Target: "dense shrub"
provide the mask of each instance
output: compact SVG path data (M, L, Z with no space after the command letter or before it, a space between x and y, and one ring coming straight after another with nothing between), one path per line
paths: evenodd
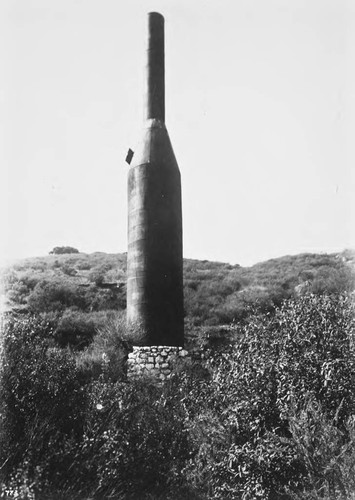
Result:
M38 275L38 273L28 272L22 273L19 278L14 270L13 272L4 277L4 286L6 295L9 300L17 306L21 306L26 305L29 296L37 284L43 277Z
M311 398L304 402L301 408L294 412L290 411L289 423L295 450L306 471L302 482L297 489L293 490L292 498L300 500L321 498L331 500L339 498L349 500L355 498L355 427L354 416L348 419L347 424L339 426L338 413L332 418L328 418L324 413L320 404ZM290 491L286 486L285 490Z
M350 415L355 414L355 327L354 303L352 297L347 295L334 296L322 295L308 295L297 301L291 301L284 304L276 313L275 321L279 333L276 339L277 366L280 373L279 377L278 398L281 410L284 404L287 408L289 400L300 396L310 395L321 404L326 415L333 418L337 409L341 406L338 417L342 421L346 420Z
M97 325L95 337L93 341L76 359L78 368L82 377L87 380L95 379L99 375L103 375L105 380L116 381L125 379L127 371L127 359L128 353L131 349L131 345L129 333L127 329L126 318L124 314L109 312L102 320L100 325Z
M0 464L6 463L5 472L26 461L31 464L32 469L40 462L42 456L47 459L55 445L65 436L79 435L82 427L82 417L84 409L84 393L79 386L75 360L69 352L53 347L52 332L49 325L38 319L32 318L13 319L7 320L2 341L0 381L1 424L0 441Z
M91 484L91 489L95 485L95 498L148 498L151 493L155 499L161 495L169 499L171 491L176 491L181 488L181 477L179 472L188 455L186 435L183 430L184 423L179 401L174 398L165 398L162 388L148 380L137 380L127 384L118 383L114 384L98 382L92 386L90 398L91 405L87 412L84 437L78 448L76 470L82 473L82 484Z
M219 333L211 327L205 329L206 335L217 336L218 350L213 349L212 338L205 345L206 362L187 360L177 364L172 379L161 385L146 378L124 381L117 376L122 359L117 354L124 345L124 324L119 316L107 322L90 347L75 358L67 351L53 348L53 330L34 319L9 322L4 340L5 361L2 373L2 400L1 459L6 490L37 498L150 499L263 499L267 500L318 499L335 500L354 497L355 489L354 478L355 456L354 305L350 296L307 295L287 302L273 312L250 314L230 331L230 343L220 342ZM96 378L82 376L83 359L91 354L102 362Z
M93 282L98 285L102 284L105 281L107 272L111 269L111 267L109 263L104 263L102 264L97 266L91 269L90 273L88 275L89 280Z
M348 429L355 412L354 349L354 305L349 296L322 296L308 295L296 301L288 301L273 314L250 316L233 345L222 357L210 359L212 378L208 385L186 390L185 404L189 411L188 423L191 436L198 436L191 442L196 451L186 468L186 475L206 498L291 498L291 493L303 490L304 494L313 492L312 480L317 479L317 489L330 492L330 498L340 498L343 490L350 492L350 470L355 462L353 432ZM342 473L339 464L343 458L347 465L342 464ZM316 412L309 411L310 404Z
M33 291L29 296L27 301L30 311L35 313L53 311L62 311L67 308L74 306L85 311L87 308L87 304L85 296L85 293L67 280L58 280L44 280L37 283Z
M77 273L76 269L73 267L69 265L64 265L62 268L62 272L67 275L70 276L75 276Z
M88 310L92 311L113 310L121 310L126 308L126 292L125 288L102 289L93 287L91 287L85 291L85 296L88 306Z
M116 495L115 498L143 498L152 491L158 493L181 487L179 471L188 453L186 435L183 431L184 422L180 403L177 398L165 398L163 389L152 381L112 382L103 377L91 385L80 386L78 372L73 354L53 347L53 333L48 325L35 318L12 319L7 323L3 341L1 380L1 413L0 456L3 483L2 494L9 498L80 498L86 495L100 499ZM107 331L102 334L96 348L105 347L112 364L117 363L117 353L112 352L112 347L119 344L118 339L108 338Z
M113 311L103 311L86 313L73 309L68 309L57 319L54 331L54 337L57 344L61 347L69 347L80 351L90 345L98 331L98 330L111 316L115 314Z

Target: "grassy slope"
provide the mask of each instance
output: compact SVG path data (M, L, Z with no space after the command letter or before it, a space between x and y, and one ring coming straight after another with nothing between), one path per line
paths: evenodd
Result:
M347 250L339 254L301 254L273 259L247 267L223 263L188 259L184 259L184 285L185 311L187 331L192 328L212 327L236 323L248 315L251 308L257 306L263 311L271 310L284 299L302 293L306 290L316 293L349 291L354 290L355 276L354 272L355 252ZM97 252L92 254L79 253L31 258L17 262L2 271L8 309L45 313L60 322L60 327L65 339L70 338L71 331L76 330L76 342L80 344L86 336L91 337L97 325L103 321L104 314L125 309L126 254L109 254Z
M335 292L345 289L350 290L354 289L354 273L355 251L346 250L340 254L301 254L273 259L247 267L216 262L184 259L184 281L186 298L207 297L215 307L221 299L230 301L244 295L246 301L249 293L256 300L266 296L271 297L276 301L301 290L306 286L316 293L324 290ZM2 274L8 298L12 299L12 305L27 305L29 296L36 286L43 281L52 282L62 282L75 287L103 289L107 283L124 287L126 278L126 254L109 254L98 252L91 254L77 254L51 255L22 260L3 270Z

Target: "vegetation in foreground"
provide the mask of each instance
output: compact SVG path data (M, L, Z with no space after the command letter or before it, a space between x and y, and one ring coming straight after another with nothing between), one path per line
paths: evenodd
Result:
M233 340L209 351L205 363L184 362L177 367L170 381L159 385L146 378L127 381L123 379L122 358L116 354L127 348L122 320L113 317L86 349L79 351L58 347L53 327L41 317L14 317L7 320L2 341L0 459L2 479L1 497L42 500L90 499L285 499L355 499L355 398L354 305L350 294L335 295L308 294L287 301L269 313L252 312L237 326Z

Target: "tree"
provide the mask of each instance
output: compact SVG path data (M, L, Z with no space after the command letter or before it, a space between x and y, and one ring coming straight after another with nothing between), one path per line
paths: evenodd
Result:
M48 252L51 254L55 254L57 255L66 254L79 253L79 250L73 247L67 246L62 246L58 247L54 247L52 251Z

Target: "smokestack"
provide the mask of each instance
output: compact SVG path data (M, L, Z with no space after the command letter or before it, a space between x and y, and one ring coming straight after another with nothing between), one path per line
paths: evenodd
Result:
M160 13L148 13L148 28L144 115L145 121L140 142L134 154L128 154L127 161L130 165L128 176L128 242L127 265L127 322L131 329L131 339L135 345L151 345L184 346L183 294L182 222L180 173L165 124L164 39L164 18Z
M165 122L165 71L164 48L164 17L160 14L152 11L148 16L147 48L146 67L146 75L145 82L146 86L145 93L145 119L155 118Z

